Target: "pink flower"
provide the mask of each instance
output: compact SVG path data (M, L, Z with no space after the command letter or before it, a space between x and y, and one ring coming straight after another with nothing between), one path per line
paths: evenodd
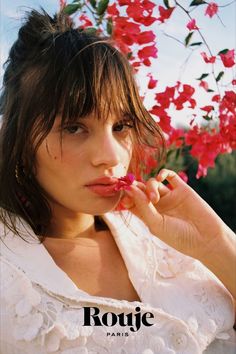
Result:
M66 5L66 1L64 0L60 0L60 9L63 9Z
M215 63L216 57L214 56L208 57L206 53L204 52L202 52L201 55L206 63Z
M130 187L129 186L134 182L135 178L136 177L132 174L130 173L129 172L126 176L118 178L118 181L114 189L115 191L119 191L123 189L128 189L129 191Z
M189 21L187 25L187 27L190 31L194 30L198 30L199 29L196 25L196 21L197 20L193 19Z
M235 65L234 56L234 49L230 50L228 50L227 53L223 54L220 54L220 57L222 61L224 66L229 68L230 67L234 66Z
M211 19L216 13L217 15L218 9L218 5L214 2L210 2L212 3L209 3L206 9L205 14L206 15L208 15Z
M187 174L183 171L179 171L178 174L181 178L181 179L187 183L188 182L188 178Z
M198 169L196 177L198 179L201 177L206 177L207 173L207 168L203 166L200 164L198 165Z
M209 88L209 86L207 82L203 80L202 79L199 85L199 86L203 88L207 91Z

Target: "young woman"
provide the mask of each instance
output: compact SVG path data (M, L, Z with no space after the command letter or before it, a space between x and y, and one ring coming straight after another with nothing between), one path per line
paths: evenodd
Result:
M150 147L160 161L164 153L164 139L160 129L142 104L129 63L108 40L76 29L65 14L59 13L52 18L43 10L29 12L10 51L5 71L1 102L2 125L1 138L0 200L1 204L1 354L51 353L70 354L102 353L122 354L183 353L187 354L208 353L234 353L236 347L234 326L235 270L235 235L202 199L172 171L162 169L157 176L146 181L142 180L139 168L144 148ZM121 177L129 182L132 173L136 178L129 188L122 186ZM164 184L164 180L169 181L170 189Z

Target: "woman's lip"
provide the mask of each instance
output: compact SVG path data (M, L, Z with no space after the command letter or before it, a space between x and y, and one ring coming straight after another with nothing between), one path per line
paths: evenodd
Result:
M95 185L89 185L85 186L88 188L92 191L99 195L104 196L115 196L117 193L118 192L114 190L114 188L116 185L117 184L110 185L106 185L99 184Z

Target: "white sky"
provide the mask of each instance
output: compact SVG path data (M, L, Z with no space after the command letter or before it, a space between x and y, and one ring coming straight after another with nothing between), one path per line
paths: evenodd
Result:
M160 25L159 22L155 22L151 27L146 27L145 30L153 29L157 37L158 59L154 61L151 68L146 67L142 68L137 78L140 88L140 94L145 93L148 80L146 74L151 71L154 78L158 80L157 88L153 90L149 90L144 102L148 109L155 103L153 99L155 93L162 91L167 86L172 86L179 80L184 83L193 85L196 89L195 97L201 106L210 104L209 99L209 94L205 93L204 89L198 87L199 81L195 80L204 72L211 72L211 65L205 64L199 53L207 50L203 45L193 52L187 63L186 61L191 52L178 42L164 35L166 33L183 41L188 32L186 25L189 20L185 14L177 8L167 24ZM3 63L7 58L9 49L16 39L18 30L21 25L21 19L27 6L38 9L41 6L52 15L59 9L58 0L14 0L10 2L4 0L0 0L1 21L0 24L1 45L0 62L0 85L2 84L3 68ZM214 54L225 48L232 49L236 47L236 2L230 6L220 8L219 14L223 24L216 15L211 19L204 15L205 6L198 6L191 14L197 21L197 25L201 30L211 49ZM191 118L191 113L199 113L199 111L185 110L177 112L172 110L172 121L175 126L187 126ZM220 83L223 87L230 81L233 75L233 69L235 77L235 68L229 68ZM216 65L216 74L224 68L219 60ZM225 5L232 1L229 0L217 0L218 5ZM207 79L210 88L215 89L213 80ZM201 40L196 32L192 41L199 41ZM158 5L162 5L164 1L154 0L152 1ZM191 1L181 0L180 3L186 6ZM155 14L158 12L156 7Z

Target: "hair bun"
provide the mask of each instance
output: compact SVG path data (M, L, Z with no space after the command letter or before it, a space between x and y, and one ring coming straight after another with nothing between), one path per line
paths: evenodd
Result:
M25 11L24 23L19 30L18 34L18 38L12 47L9 54L10 59L14 61L15 60L25 59L26 55L31 53L33 54L38 47L54 34L58 32L64 32L69 30L72 28L73 24L69 16L61 11L57 13L52 17L40 6L41 12L34 9L30 11Z

